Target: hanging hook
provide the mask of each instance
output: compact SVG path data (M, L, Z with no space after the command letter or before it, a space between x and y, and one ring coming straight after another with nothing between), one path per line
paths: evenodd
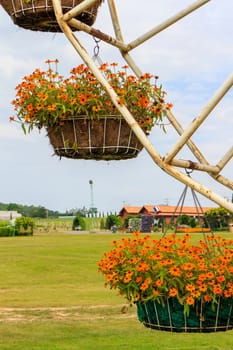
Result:
M195 169L191 168L187 168L189 169L185 168L185 171L188 176L190 176L190 175L193 171Z

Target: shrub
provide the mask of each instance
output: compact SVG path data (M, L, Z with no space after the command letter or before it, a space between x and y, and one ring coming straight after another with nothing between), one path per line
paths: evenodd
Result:
M33 219L28 217L19 217L21 218L17 218L15 222L15 235L33 235L34 223Z
M83 217L79 215L77 216L73 219L72 229L74 230L78 228L81 228L82 230L86 230L86 223Z
M196 225L196 222L194 217L186 215L187 214L182 214L184 215L180 215L177 219L177 222L176 223L180 225L187 225L193 227L197 226Z
M100 229L104 229L105 227L105 219L103 218L101 218L100 223Z
M9 221L4 221L0 222L0 237L9 236L14 236L15 234L15 230L13 226L11 226Z

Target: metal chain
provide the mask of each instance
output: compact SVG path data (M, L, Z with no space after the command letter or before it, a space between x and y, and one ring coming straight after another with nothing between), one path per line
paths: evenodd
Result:
M99 43L101 40L96 38L96 37L93 36L93 38L95 42L96 45L95 46L93 51L94 53L93 57L96 58L97 58L97 57L99 54Z
M94 55L93 56L93 60L98 62L100 66L101 65L103 64L103 63L99 55L99 53L100 49L99 44L101 40L102 39L97 39L97 38L93 36L93 38L95 42L96 45L95 46L93 50Z

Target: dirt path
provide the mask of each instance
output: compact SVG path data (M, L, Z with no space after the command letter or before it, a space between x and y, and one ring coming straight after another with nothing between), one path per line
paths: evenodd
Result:
M89 306L60 307L49 307L27 308L0 308L0 322L30 322L40 320L62 320L66 319L77 320L85 320L94 321L98 319L115 319L136 318L136 312L135 308L129 308L125 306L122 307L118 305L117 306L107 305L93 305Z

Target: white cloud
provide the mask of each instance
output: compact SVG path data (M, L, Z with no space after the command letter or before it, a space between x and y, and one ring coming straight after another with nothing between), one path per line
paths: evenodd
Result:
M36 132L32 134L34 135L25 135L22 130L21 127L15 127L12 122L9 121L9 123L10 124L0 123L0 139L2 140L19 141L23 141L27 143L33 143L37 142L40 135Z

